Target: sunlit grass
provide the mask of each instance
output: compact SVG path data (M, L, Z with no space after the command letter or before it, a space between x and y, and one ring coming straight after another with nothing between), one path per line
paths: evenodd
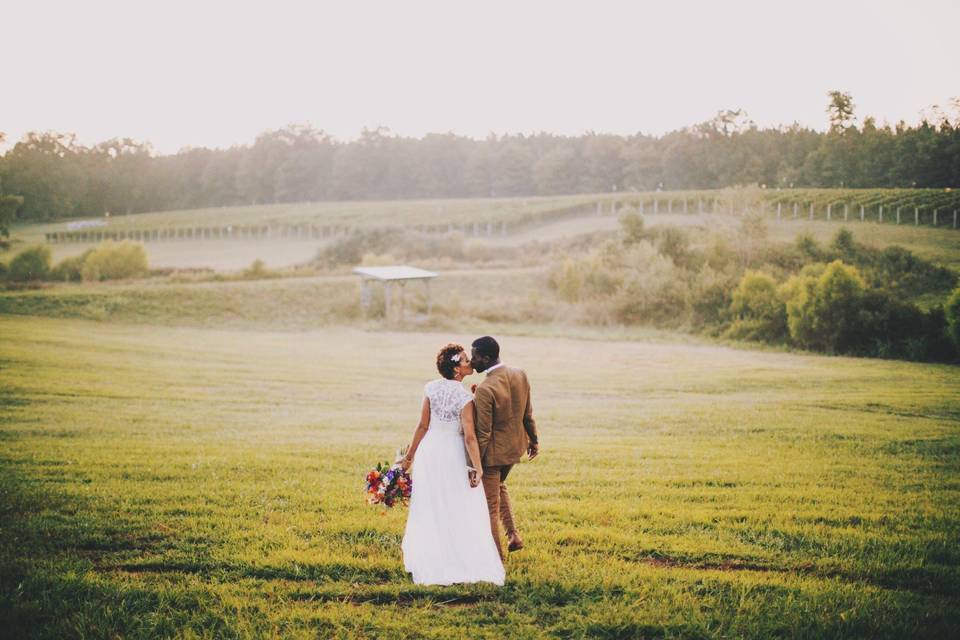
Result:
M466 342L473 336L458 332L390 333L338 328L309 331L229 330L0 315L0 624L14 636L393 637L954 637L960 628L960 380L954 367L737 350L718 346L532 337L504 338L504 359L529 371L544 446L540 460L517 467L509 483L528 548L509 558L506 587L415 588L402 570L399 546L406 512L381 513L362 502L362 471L409 439L435 348L451 339Z

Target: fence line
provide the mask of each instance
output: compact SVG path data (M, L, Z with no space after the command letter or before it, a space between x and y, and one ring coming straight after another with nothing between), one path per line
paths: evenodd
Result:
M398 226L369 226L290 224L173 227L150 229L121 229L117 230L89 229L59 231L44 233L47 243L88 243L109 240L132 240L144 242L164 242L169 241L270 239L311 240L341 238L362 230L387 231ZM419 224L404 227L428 234L459 232L475 237L504 236L520 227L547 222L571 215L617 215L629 206L643 216L649 212L658 216L665 208L668 215L691 215L691 208L697 214L736 214L735 204L731 199L727 208L719 198L633 197L625 196L620 198L598 200L550 211L536 212L509 224L505 221L480 221L469 223ZM815 202L790 201L791 218L785 215L785 201L777 200L775 220L798 219L801 208L807 209L807 219L833 221L835 201L818 208ZM945 225L939 210L946 208L941 205L934 207L914 206L914 227L923 223L938 228L958 228L958 209L954 208ZM895 225L901 225L903 205L877 204L872 208L859 203L859 221L884 224L884 213L895 206ZM768 215L767 200L756 203L743 202L742 213ZM849 221L850 202L843 202L843 222ZM692 200L696 201L696 207L690 206Z

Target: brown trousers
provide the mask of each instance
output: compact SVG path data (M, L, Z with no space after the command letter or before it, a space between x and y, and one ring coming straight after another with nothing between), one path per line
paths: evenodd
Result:
M483 468L482 483L487 501L490 519L491 531L502 561L505 558L501 541L499 523L502 520L507 536L516 533L510 501L507 489L504 483L513 465L506 465L502 466L488 467Z

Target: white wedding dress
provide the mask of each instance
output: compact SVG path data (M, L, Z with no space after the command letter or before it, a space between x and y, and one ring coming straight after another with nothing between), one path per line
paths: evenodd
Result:
M412 468L412 492L402 548L405 566L416 584L448 585L453 583L490 582L500 585L504 584L505 571L492 535L486 500L482 485L470 488L467 472L467 463L460 414L464 406L474 398L459 382L440 378L425 385L425 394L430 403L430 424L416 451Z

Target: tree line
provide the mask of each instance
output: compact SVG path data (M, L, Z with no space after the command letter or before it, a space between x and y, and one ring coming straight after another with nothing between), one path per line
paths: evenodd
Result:
M797 125L760 128L741 111L722 111L710 120L660 136L589 134L571 137L550 134L489 136L482 141L452 134L428 134L420 138L400 137L383 128L367 129L354 141L343 142L310 125L294 125L261 134L253 144L224 149L190 148L171 155L155 155L149 145L124 137L85 147L72 134L29 132L0 158L0 195L9 219L41 221L70 217L218 206L332 200L524 196L662 189L700 189L752 184L780 187L960 187L960 100L955 100L950 116L935 108L917 124L878 125L870 116L857 123L850 94L835 91L829 93L828 130L819 131Z

